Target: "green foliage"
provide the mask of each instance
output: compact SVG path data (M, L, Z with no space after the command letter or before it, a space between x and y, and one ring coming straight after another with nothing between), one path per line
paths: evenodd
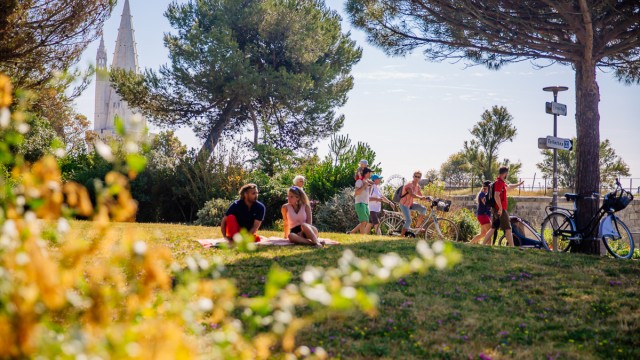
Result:
M445 183L442 181L434 181L430 182L424 187L421 190L424 196L430 196L434 198L439 198L443 196L444 195Z
M230 204L229 200L225 199L213 199L206 202L202 208L197 212L197 219L194 223L195 225L214 226L220 226L220 223L226 212Z
M332 196L330 200L323 204L318 205L314 217L314 221L317 228L322 231L343 232L350 230L359 222L355 210L355 202L353 194L354 190L351 186L343 189L338 193Z
M475 235L479 233L480 227L475 215L472 211L466 208L461 208L454 212L451 218L456 224L459 229L459 241L467 242L471 240Z
M605 186L614 187L616 178L620 176L630 176L629 167L620 156L618 156L613 148L609 139L606 139L599 144L599 155L600 183ZM577 164L578 142L577 138L573 138L573 149L570 151L557 151L558 161L558 183L560 187L571 188L575 188L577 172ZM543 161L537 164L538 169L550 180L553 176L553 150L540 150L543 157Z
M450 155L446 162L441 165L440 172L440 179L444 181L451 186L465 186L470 179L472 173L471 168L464 152L461 151L454 154Z
M158 72L149 71L140 76L122 71L113 71L111 77L120 95L131 105L137 108L161 125L189 126L205 141L202 151L211 154L221 138L244 132L248 124L254 131L254 146L262 142L279 149L309 149L315 141L333 134L342 127L344 116L335 114L335 109L345 104L348 91L354 86L350 70L360 60L361 52L347 34L341 33L340 16L318 0L250 0L192 1L184 3L171 2L165 14L175 32L165 34L165 45L168 49L171 63L161 67Z
M517 200L516 198L511 196L507 196L507 202L508 200L507 208L507 212L511 215L515 215L514 212L516 206L518 201Z
M381 168L375 162L376 153L371 149L367 143L359 142L355 145L351 145L351 139L346 135L338 135L332 137L329 147L330 151L323 161L317 166L307 168L305 175L307 179L307 184L308 192L312 198L324 202L326 201L346 187L352 187L355 182L354 176L360 160L365 158L369 163L369 167L375 172L380 172Z
M465 141L464 146L464 153L471 167L472 173L479 178L488 179L495 179L498 169L495 165L498 158L498 151L501 144L508 141L512 142L516 135L517 131L515 127L512 123L513 117L504 106L493 106L491 111L485 110L481 116L481 121L476 124L470 131L474 138L470 142Z

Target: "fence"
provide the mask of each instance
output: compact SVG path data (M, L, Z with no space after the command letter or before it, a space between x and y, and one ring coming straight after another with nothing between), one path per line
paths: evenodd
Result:
M552 179L548 178L534 177L529 178L519 178L526 183L516 189L510 190L510 193L519 195L523 194L533 194L547 196L552 195L553 186L552 185ZM450 195L457 195L474 194L479 191L479 187L470 181L455 183L446 178L445 183L445 191ZM640 194L640 178L634 178L629 177L620 179L622 187L633 194ZM575 192L575 188L563 188L559 187L558 192L561 195L568 191L570 193ZM608 186L601 185L599 192L604 193L608 192L612 189Z

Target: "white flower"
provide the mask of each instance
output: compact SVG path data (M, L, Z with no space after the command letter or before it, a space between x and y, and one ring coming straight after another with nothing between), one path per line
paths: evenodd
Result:
M68 221L64 218L59 218L57 225L57 229L59 233L63 234L67 233L70 229L70 225Z
M9 126L10 122L11 114L8 108L3 108L1 109L0 110L0 127L2 128L6 128Z
M137 344L138 343L132 342L128 344L127 344L125 349L126 349L127 354L132 357L137 357L139 356L141 352L141 347Z
M316 347L315 352L316 357L320 359L325 359L329 356L328 355L325 349L321 347Z
M29 223L37 220L37 218L36 214L32 211L27 211L24 216L25 221Z
M66 152L63 148L59 148L54 151L54 155L59 158L64 157L66 153Z
M441 253L444 249L444 242L439 240L439 241L434 242L432 246L433 250L437 253Z
M125 145L125 149L127 153L137 153L139 150L139 145L132 141L127 141Z
M143 241L139 240L135 242L133 246L133 250L135 254L141 256L145 254L147 250L147 244Z
M10 237L15 237L19 234L18 233L16 226L15 221L11 219L5 221L2 231L2 233Z
M206 312L211 311L213 308L213 303L211 299L207 298L202 298L198 300L198 307L201 311Z
M392 269L398 266L402 261L402 259L395 253L389 253L381 256L380 260L382 264L385 268L389 268Z
M96 150L100 156L106 160L106 161L111 162L114 160L114 155L113 157L112 149L106 144L100 140L96 140L95 145Z
M292 315L288 312L287 312L279 310L274 313L274 319L279 322L282 323L289 323L292 319Z
M435 260L435 264L438 269L443 269L445 266L446 268L447 262L448 262L446 257L442 255L438 255Z
M298 351L299 354L304 357L305 357L311 354L309 347L302 345L304 346L300 346L297 351Z
M27 264L30 260L29 256L24 252L21 252L17 254L15 259L16 263L20 266Z
M356 289L352 287L343 287L341 290L341 295L348 299L354 299L357 293Z
M30 127L28 124L24 123L20 123L17 128L17 131L22 134L26 134L30 129Z

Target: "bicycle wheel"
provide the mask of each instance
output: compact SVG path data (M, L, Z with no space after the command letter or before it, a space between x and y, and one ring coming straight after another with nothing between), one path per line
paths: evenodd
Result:
M382 235L391 235L394 233L400 233L402 228L404 224L404 218L396 215L386 215L381 219L380 228Z
M552 212L543 221L541 229L541 234L542 241L546 242L547 248L552 249L553 247L553 237L557 236L558 250L561 251L566 252L569 248L571 244L569 237L575 234L576 229L572 219L567 214L560 212Z
M425 240L445 240L458 241L459 237L459 231L455 223L448 219L441 218L437 218L435 222L431 222L427 227L425 233ZM436 228L436 221L440 229L440 234Z
M610 234L606 234L602 236L603 243L610 254L616 258L624 258L628 259L633 256L634 248L634 242L630 232L626 224L617 217L611 216L607 216L601 221L607 221L611 222L611 228L619 235Z

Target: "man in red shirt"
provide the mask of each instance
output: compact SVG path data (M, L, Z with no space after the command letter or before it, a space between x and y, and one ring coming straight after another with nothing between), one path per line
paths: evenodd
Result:
M517 187L523 184L524 180L516 184L507 184L505 180L508 174L508 167L502 166L499 170L499 174L494 184L493 188L494 192L495 204L492 210L492 227L485 236L484 243L486 245L490 245L494 232L499 228L503 230L509 246L514 246L512 231L509 215L507 212L508 203L507 194L508 189Z

